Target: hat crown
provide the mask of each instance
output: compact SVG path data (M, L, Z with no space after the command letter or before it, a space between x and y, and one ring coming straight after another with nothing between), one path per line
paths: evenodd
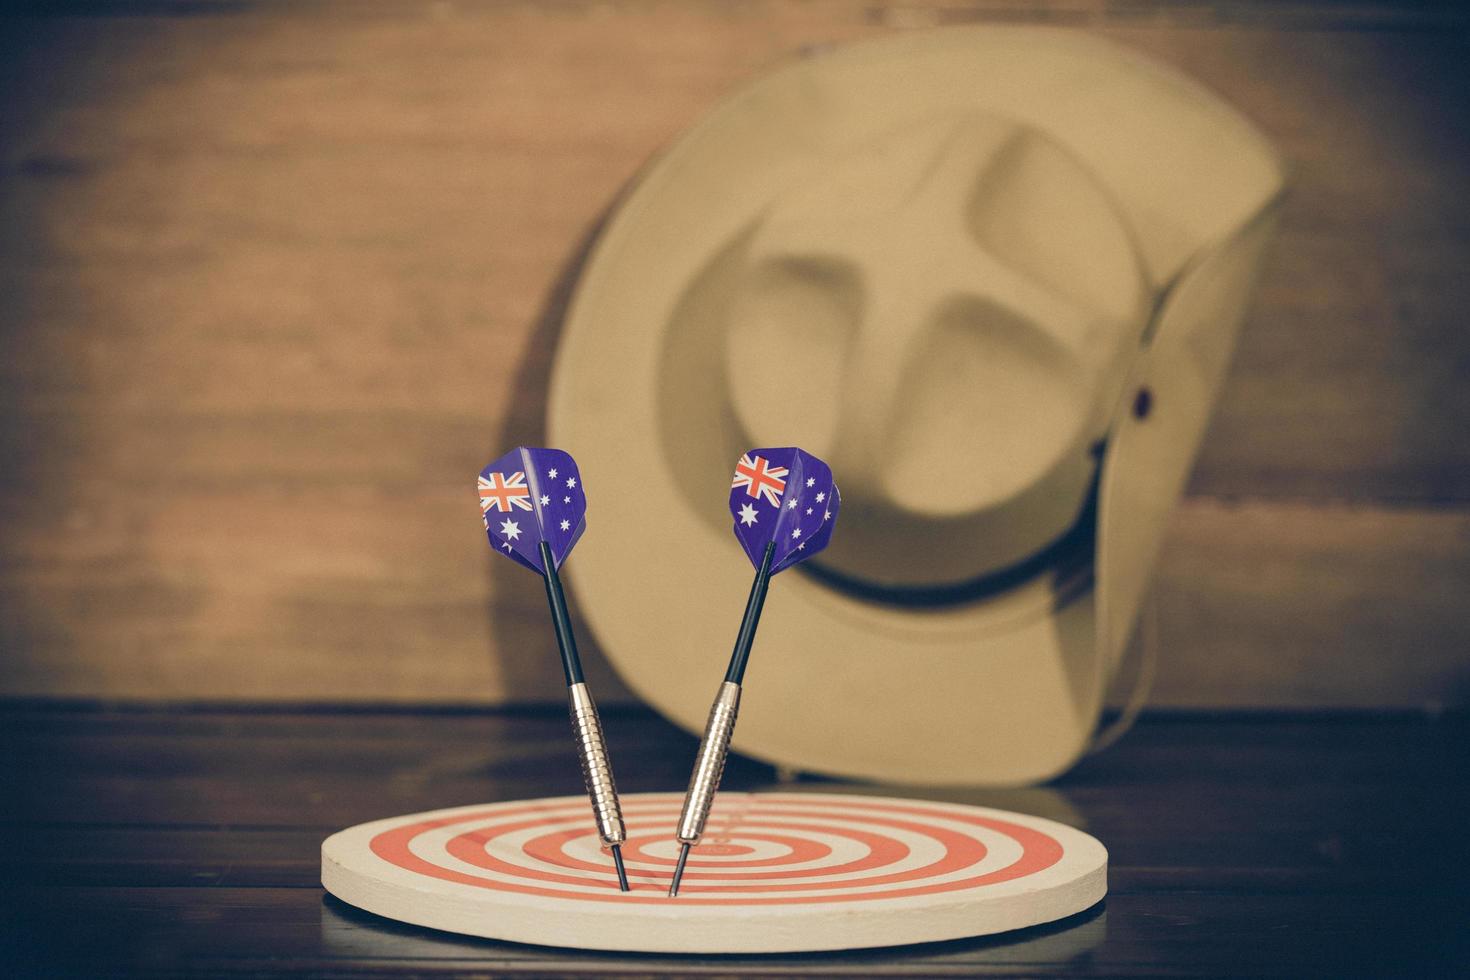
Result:
M1096 461L1089 450L1105 429L1149 307L1141 263L1127 227L1102 184L1060 145L1039 130L992 114L970 113L906 126L842 157L773 201L751 237L727 316L725 371L737 422L751 440L791 438L827 457L844 482L851 521L825 561L843 573L879 583L914 585L973 578L1023 560L1066 532L1084 505Z

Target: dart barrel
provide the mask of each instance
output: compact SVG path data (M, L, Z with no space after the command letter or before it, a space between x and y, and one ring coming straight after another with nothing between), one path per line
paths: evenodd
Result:
M626 840L626 832L600 722L595 705L585 682L569 685L570 713L588 795L592 804L599 837L604 845L620 845Z
M727 680L722 685L712 706L677 828L676 837L679 842L692 845L698 842L703 832L722 774L738 711L741 689L740 685Z

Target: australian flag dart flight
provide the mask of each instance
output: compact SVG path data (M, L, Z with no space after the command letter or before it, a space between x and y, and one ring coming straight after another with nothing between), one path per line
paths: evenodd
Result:
M545 573L540 547L542 540L549 545L557 569L585 530L586 499L578 468L570 455L557 449L521 447L514 450L484 468L476 481L482 519L490 544L498 552L539 573Z
M772 574L820 552L829 542L840 505L840 495L826 463L796 447L751 449L737 463L730 494L730 510L735 519L734 532L752 563L759 569L768 544L774 543Z

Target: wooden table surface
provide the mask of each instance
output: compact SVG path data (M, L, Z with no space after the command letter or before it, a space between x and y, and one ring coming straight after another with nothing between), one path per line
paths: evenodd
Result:
M652 975L1040 975L1044 976L1451 975L1469 966L1465 754L1470 726L1464 717L1149 716L1118 745L1048 787L1002 791L892 790L888 792L1008 807L1084 826L1111 850L1110 889L1105 903L1060 923L999 937L878 951L795 956L691 957L594 954L461 938L376 918L325 896L318 882L320 840L334 830L369 819L459 804L579 792L580 778L560 710L489 713L481 710L159 708L13 704L0 708L4 747L0 815L9 842L1 857L0 961L9 975ZM695 742L651 715L630 709L607 713L620 784L625 791L682 789ZM735 759L725 775L729 788L770 788L778 775L763 765ZM803 790L847 789L834 783L804 779Z

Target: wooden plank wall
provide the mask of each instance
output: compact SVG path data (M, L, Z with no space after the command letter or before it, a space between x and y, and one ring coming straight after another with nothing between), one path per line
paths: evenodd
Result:
M1287 155L1294 175L1276 250L1186 502L1173 524L1158 589L1163 653L1154 703L1193 706L1463 705L1470 681L1470 115L1470 21L1453 6L1355 4L826 2L273 3L160 1L55 5L5 23L0 65L0 694L15 696L527 701L561 697L538 587L486 553L465 481L496 449L541 436L546 372L570 279L601 216L643 162L725 92L802 47L954 22L1037 22L1091 30L1145 50L1203 80L1261 124ZM590 636L585 641L604 700L620 696Z

